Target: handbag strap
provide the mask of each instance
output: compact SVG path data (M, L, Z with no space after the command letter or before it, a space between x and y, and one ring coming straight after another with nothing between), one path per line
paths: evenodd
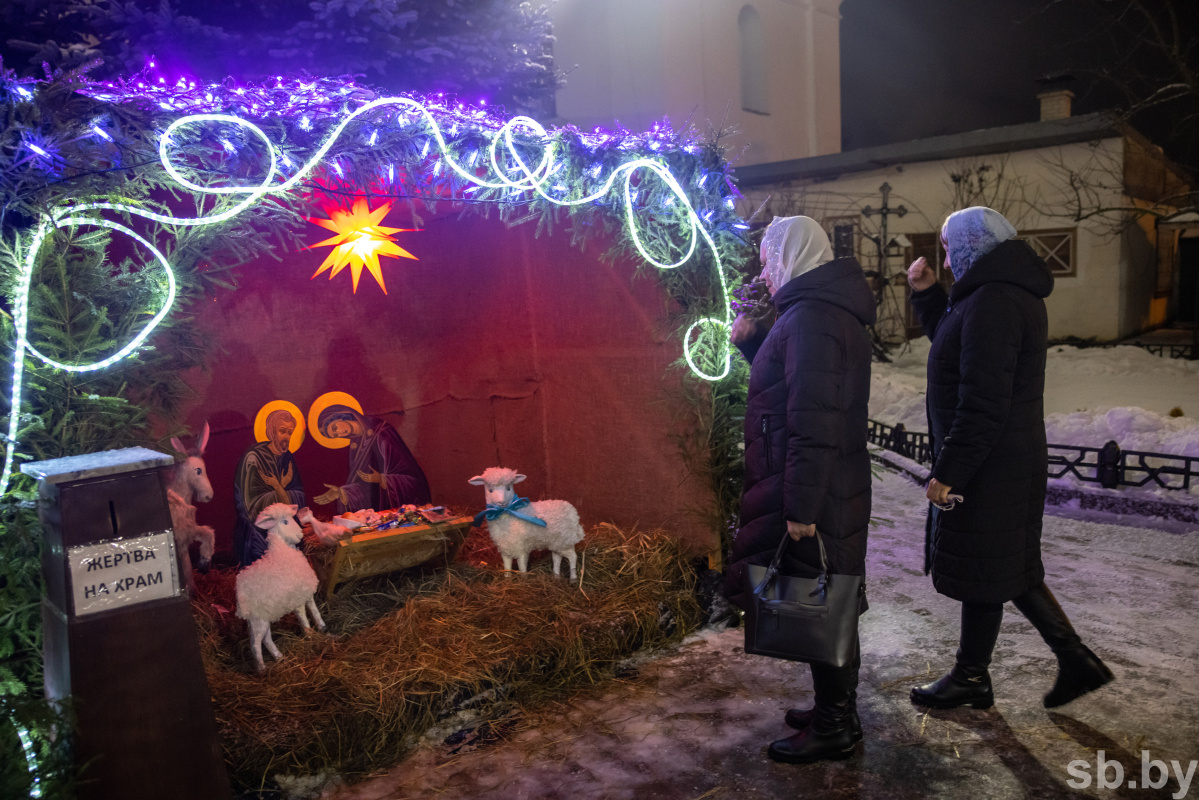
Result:
M777 575L783 554L790 538L789 533L785 532L762 580L754 592L756 594L761 593L765 588ZM817 542L821 558L822 576L821 585L826 586L831 578L826 549L821 536L818 531L814 535Z

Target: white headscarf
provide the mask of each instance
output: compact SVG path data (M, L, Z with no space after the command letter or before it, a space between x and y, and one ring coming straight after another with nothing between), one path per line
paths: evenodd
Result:
M958 211L948 217L943 227L952 272L956 281L960 281L970 267L980 258L988 253L1001 243L1016 236L1017 232L1010 222L998 212L986 207L975 206Z
M760 251L763 266L762 278L768 277L775 290L779 290L792 279L834 259L834 254L827 235L815 220L804 216L776 217L767 228L763 236Z

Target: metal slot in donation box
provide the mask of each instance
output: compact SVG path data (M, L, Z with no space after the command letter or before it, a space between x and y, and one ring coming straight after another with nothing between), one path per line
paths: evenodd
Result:
M47 590L43 602L45 688L50 701L67 701L74 720L74 750L80 773L79 800L219 800L230 795L189 600L182 586L165 486L165 468L173 464L172 457L140 447L24 464L22 471L39 479L39 514L44 531L43 570Z

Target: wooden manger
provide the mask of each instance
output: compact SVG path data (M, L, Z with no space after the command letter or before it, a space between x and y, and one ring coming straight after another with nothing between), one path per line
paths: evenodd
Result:
M314 568L324 587L325 596L330 597L338 584L418 566L434 559L442 559L447 564L453 559L472 526L473 516L456 516L441 522L412 525L354 534L342 540L333 548L322 548L310 554Z

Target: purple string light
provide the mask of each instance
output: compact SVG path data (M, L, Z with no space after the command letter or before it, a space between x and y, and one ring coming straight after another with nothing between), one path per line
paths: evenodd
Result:
M121 105L133 105L174 112L180 115L212 113L230 114L252 119L275 117L298 119L300 128L306 132L314 129L314 120L336 119L379 96L369 89L337 78L298 79L278 76L266 83L236 83L229 79L222 83L201 84L184 76L171 84L161 77L148 81L142 75L134 78L93 84L80 89L81 93L100 101ZM635 134L623 128L612 131L596 128L592 133L584 133L571 126L560 128L591 148L612 144L623 150L646 149L657 152L684 151L693 155L699 152L693 134L679 135L664 121L655 124L650 131ZM410 95L449 123L450 136L456 136L462 125L497 130L507 121L480 100L477 106L445 101L444 93L429 96ZM33 97L27 88L19 85L16 90L26 97Z

